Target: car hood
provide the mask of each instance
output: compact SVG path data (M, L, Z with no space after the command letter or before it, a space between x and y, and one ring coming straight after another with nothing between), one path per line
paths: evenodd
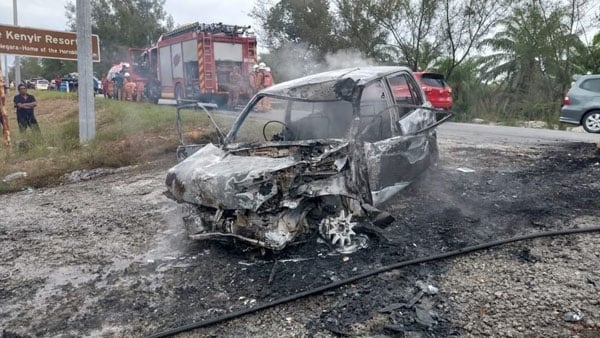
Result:
M319 194L296 178L303 175L310 176L313 172L320 180L336 177L343 180L343 175L337 175L347 164L349 158L341 151L349 144L342 142L323 143L307 142L296 142L283 144L272 143L254 147L232 146L222 149L212 144L208 144L168 171L166 183L169 191L176 200L219 209L246 209L256 211L267 201L276 196L283 196L293 201L294 194ZM344 184L338 184L341 188L330 192L348 194ZM332 188L326 184L321 184L324 193Z

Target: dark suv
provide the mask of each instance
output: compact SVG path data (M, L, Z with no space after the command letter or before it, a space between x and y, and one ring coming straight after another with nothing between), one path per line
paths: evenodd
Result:
M561 122L580 125L588 132L593 133L600 133L600 73L593 75L584 75L577 78L564 99L563 105L561 109L560 120Z

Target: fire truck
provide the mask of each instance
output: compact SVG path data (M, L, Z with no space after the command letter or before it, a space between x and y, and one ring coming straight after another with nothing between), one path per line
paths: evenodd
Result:
M246 26L225 25L220 23L214 24L193 23L178 28L161 36L158 40L156 46L145 50L141 49L130 49L131 74L133 80L144 86L143 92L148 99L156 102L159 98L182 99L189 99L225 105L229 94L229 75L237 66L246 82L241 85L241 96L248 98L249 94L247 79L252 67L257 61L257 48L256 37L249 31L250 27Z

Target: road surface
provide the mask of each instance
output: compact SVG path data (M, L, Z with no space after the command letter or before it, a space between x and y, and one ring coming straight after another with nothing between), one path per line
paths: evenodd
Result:
M600 135L582 132L565 131L545 129L484 125L479 124L457 123L448 122L441 125L438 129L438 133L440 140L448 139L460 142L461 140L470 143L498 144L499 145L520 145L524 144L529 145L568 142L579 142L594 143L600 141Z
M164 196L166 169L176 161L152 168L126 168L107 175L49 188L29 190L0 196L0 337L57 337L138 337L244 309L393 263L516 235L600 224L599 190L600 158L591 144L569 144L574 141L595 142L599 135L548 130L449 123L439 127L440 162L420 180L385 205L396 222L370 233L369 246L351 255L339 255L315 238L276 254L213 242L193 242L186 237L180 205ZM471 337L600 337L600 261L598 257L600 235L592 234L524 242L459 258L389 272L322 294L180 336L185 337L334 337L338 336ZM437 294L425 294L416 287L418 280L438 288ZM562 319L569 313L581 314L584 319L575 322Z

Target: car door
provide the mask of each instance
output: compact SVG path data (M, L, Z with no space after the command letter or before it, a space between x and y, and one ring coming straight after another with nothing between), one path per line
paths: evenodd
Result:
M368 138L364 139L365 154L368 165L369 179L374 206L384 202L408 185L415 177L426 169L430 162L432 154L437 152L434 130L427 128L436 124L436 112L424 106L425 101L421 90L413 76L408 72L398 72L381 80L381 92L386 104L380 115L389 132L380 134L378 139ZM361 120L365 114L362 107L367 107L368 97L361 96ZM366 86L364 91L370 88Z

